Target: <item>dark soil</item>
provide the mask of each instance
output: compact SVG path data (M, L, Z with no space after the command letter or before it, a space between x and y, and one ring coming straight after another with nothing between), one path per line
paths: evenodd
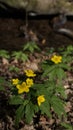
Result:
M13 50L18 50L22 48L22 44L23 46L26 42L25 36L22 35L20 29L21 26L25 26L26 21L24 20L26 19L20 18L16 18L8 17L10 18L5 17L1 17L0 20L0 49L6 49L10 51ZM44 38L46 41L44 45L45 46L58 48L59 47L66 46L70 44L72 44L73 46L73 40L65 36L58 34L53 31L49 25L49 22L50 18L48 19L49 16L47 16L42 18L43 17L37 18L38 17L32 18L34 17L29 18L28 23L28 29L27 29L28 31L31 30L33 31L39 40L39 45L42 46L41 43L41 42ZM64 27L68 29L69 29L73 30L73 23L72 18L69 18L68 22L66 23ZM43 48L44 50L44 47Z

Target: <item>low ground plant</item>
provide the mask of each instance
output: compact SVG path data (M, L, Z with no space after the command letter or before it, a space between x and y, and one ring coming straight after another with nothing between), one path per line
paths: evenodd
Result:
M3 50L0 50L0 58L4 58L9 59L10 57L9 52L5 50L1 49Z
M24 78L22 79L18 78L13 78L11 81L10 89L10 93L8 102L10 105L14 105L16 106L16 110L15 115L16 113L15 120L15 125L18 126L18 125L22 118L24 120L25 118L26 123L31 123L37 113L39 113L43 115L45 115L49 118L52 118L52 112L54 112L58 117L61 121L61 125L65 127L66 129L71 130L72 130L72 127L68 124L62 122L62 119L67 117L65 110L67 96L65 92L64 84L63 84L66 77L66 72L71 70L72 69L70 63L71 63L73 59L72 57L73 47L71 46L70 46L65 50L60 51L60 54L55 52L52 54L51 55L49 59L44 61L42 64L41 69L41 74L38 76L40 77L38 81L37 82L38 73L34 72L31 70L30 69L24 70Z
M36 51L34 50L40 51L40 49L36 43L37 42L30 41L32 42L27 42L23 47L23 51L29 51L30 53L34 53Z
M11 56L15 59L19 61L23 61L23 62L27 60L28 60L28 54L27 54L22 51L13 51Z

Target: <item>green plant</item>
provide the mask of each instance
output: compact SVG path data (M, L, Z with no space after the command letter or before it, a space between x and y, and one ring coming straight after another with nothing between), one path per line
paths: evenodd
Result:
M45 82L47 89L48 93L52 95L50 95L51 99L51 107L53 107L54 111L54 112L58 115L59 119L62 114L63 112L65 116L67 114L65 113L64 112L64 106L65 104L64 99L66 99L65 89L64 88L63 81L65 80L66 76L66 72L71 70L73 68L70 66L73 61L73 56L72 58L73 52L73 48L72 46L68 46L65 50L60 53L61 55L60 57L59 54L54 53L49 60L44 61L42 65L43 72L42 76L43 80L45 78L46 81ZM65 127L65 128L69 130L72 129L73 129L71 125L70 124L62 123L60 124Z
M65 128L67 129L65 130L73 130L73 127L68 123L63 123L65 122L61 123L61 125Z
M4 77L0 76L0 91L6 91L6 87L10 86L10 82L5 79Z
M1 77L0 78L0 91L4 90L4 88L5 78Z
M62 55L63 55L64 62L69 64L70 63L73 61L73 46L71 45L70 45L65 48L60 49L59 53Z
M33 80L36 75L32 70L26 70L25 73L26 77L27 75L26 80L22 81L17 78L16 79L12 79L12 83L15 87L14 86L12 90L13 94L10 100L10 104L17 105L18 105L18 107L16 111L16 117L15 121L16 125L18 124L21 118L25 115L26 120L29 124L30 120L31 122L34 115L35 114L33 113L38 111L38 107L35 102L35 101L34 97L35 99L37 95L34 95L35 88L33 87L34 85L34 80ZM15 94L16 92L16 96Z
M9 71L11 72L15 72L17 73L21 70L19 68L13 65L11 65L10 67L9 65Z
M15 51L12 53L12 57L13 57L18 60L23 61L29 60L28 59L28 55L26 54L22 51L17 51L19 52Z
M19 78L13 78L11 82L10 95L9 104L11 105L15 105L16 110L15 115L16 113L15 119L15 123L17 127L21 119L25 119L27 123L29 123L33 120L34 116L38 113L45 115L50 118L52 117L52 111L56 114L61 121L61 125L66 129L68 130L72 129L71 125L62 122L62 117L65 118L67 117L66 113L64 108L66 104L65 100L67 97L66 93L65 95L65 90L63 86L64 86L63 81L65 80L66 76L66 72L70 70L71 69L70 64L72 61L73 60L72 55L72 49L67 49L61 52L60 51L60 56L58 53L54 52L49 59L44 61L42 64L42 72L40 75L39 81L37 81L37 78L38 74L36 74L31 70L25 70L24 73L24 79L22 80ZM69 58L70 56L70 59L67 59L66 56Z
M18 109L16 111L16 119L15 121L17 125L18 123L23 116L25 115L26 120L28 123L32 121L32 119L37 112L41 111L41 114L45 114L49 117L51 117L51 110L50 112L51 107L53 107L55 111L58 115L61 119L61 117L64 112L65 115L64 106L63 108L64 103L63 100L62 100L57 96L60 91L62 93L63 98L65 94L64 93L64 89L63 89L61 84L59 84L56 83L56 76L55 78L55 82L53 77L52 75L52 79L48 80L47 81L40 84L34 84L33 81L32 77L36 76L32 70L27 70L26 69L25 74L28 78L27 77L25 81L21 81L18 79L13 79L12 81L14 86L15 86L17 87L13 87L13 92L14 94L16 90L16 95L13 95L10 101L10 105L11 104L19 105ZM59 89L58 86L58 85L59 85Z
M9 59L10 57L8 51L4 50L0 50L0 57L3 58Z
M31 41L32 42L27 42L26 45L23 46L23 51L30 51L32 53L36 50L38 50L39 52L40 49L37 45L36 43Z

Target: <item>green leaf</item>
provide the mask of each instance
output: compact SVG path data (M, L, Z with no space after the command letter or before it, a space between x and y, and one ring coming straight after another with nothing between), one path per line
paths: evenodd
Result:
M21 70L19 68L13 65L14 66L10 65L12 66L9 66L9 71L10 71L13 72L11 71L19 72Z
M65 117L66 115L64 107L64 104L62 100L60 99L58 98L60 97L54 96L51 98L51 105L53 108L55 112L58 116L60 118L61 118L63 113L64 115Z
M28 59L28 55L21 51L16 52L18 51L14 51L12 54L13 57L18 60L26 61Z
M24 104L20 105L16 111L16 116L15 121L15 125L18 126L18 124L23 117L24 115L24 110L25 106L23 105Z
M10 57L8 53L8 51L4 50L0 50L0 57L4 58L9 59Z
M50 104L46 101L39 106L39 107L41 111L41 114L45 114L49 117L51 117L50 108Z
M59 67L63 69L64 70L68 70L69 68L69 67L66 63L62 63L58 65L60 66Z
M31 45L30 46L30 42L28 42L25 46L24 44L23 50L25 51L29 49Z
M64 70L57 65L55 66L53 67L55 68L51 68L53 69L49 72L48 76L49 74L49 80L53 80L57 79L62 80L64 78L65 78L66 75L65 74Z
M49 74L49 80L53 81L57 79L57 68L55 68L52 70L51 71Z
M55 65L49 66L49 65L45 67L44 72L42 75L42 77L44 77L49 76L50 72L51 74L55 68Z
M34 114L34 112L35 108L33 107L35 107L30 101L29 104L26 105L25 112L26 122L29 123L32 121Z
M39 109L37 105L34 105L34 111L35 113L39 111Z
M60 124L68 130L73 130L73 126L69 124L66 123L62 123Z
M22 54L21 59L23 61L24 61L28 60L28 55L26 54Z
M31 41L27 43L23 48L24 51L26 51L26 50L31 52L32 54L36 48L36 50L40 50L40 49L35 42Z
M66 93L65 92L65 87L64 89L63 85L59 84L57 84L56 91L57 95L59 93L62 97L66 99L67 97Z
M14 105L23 104L23 99L21 97L17 96L13 96L13 98L12 96L9 102L10 104Z
M44 86L47 88L45 88L50 98L53 94L54 94L56 90L56 86L54 82L52 81L49 81L45 82Z
M40 83L42 84L35 84L33 85L33 89L39 91L39 90L43 90L44 88L44 84Z
M0 91L5 90L4 86L6 83L6 82L5 78L1 77L0 78Z
M24 99L23 105L26 106L29 102L30 101L26 99L25 101Z
M59 68L57 69L56 70L56 74L58 79L61 80L66 77L66 75L63 69Z

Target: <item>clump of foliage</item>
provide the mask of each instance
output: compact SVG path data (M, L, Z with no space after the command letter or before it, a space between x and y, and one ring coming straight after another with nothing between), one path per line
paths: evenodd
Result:
M14 72L19 73L20 69L17 67L13 65L11 65L10 67L9 65L9 70L10 72Z
M15 58L13 59L16 59L20 61L24 61L23 62L28 60L28 53L34 53L35 50L39 51L40 49L37 45L36 43L31 41L32 42L27 42L23 47L22 51L17 51L19 52L15 51L13 52L11 56Z
M27 44L23 46L23 51L30 51L28 52L32 53L36 50L39 51L41 49L37 46L36 42L30 41L32 42L27 42Z
M9 84L8 80L7 82L6 79L4 77L0 77L0 91L5 91L7 89L4 87L9 85Z
M3 58L9 59L10 57L8 51L4 50L0 50L0 57Z
M17 60L21 61L25 61L28 60L28 55L26 54L22 51L17 51L19 52L15 51L12 53L12 57Z
M50 119L52 116L52 115L51 111L53 110L57 115L60 120L62 120L62 116L63 117L67 118L65 117L67 116L64 108L66 104L65 101L65 100L67 97L66 93L65 95L65 90L63 86L64 86L63 81L66 77L66 71L71 69L70 65L70 61L71 63L73 59L72 57L73 47L71 46L65 50L60 51L60 54L55 52L56 53L51 54L51 57L47 60L45 60L42 64L42 73L40 74L40 78L38 82L37 79L38 74L37 74L31 70L24 70L24 78L22 81L21 79L17 77L18 78L13 78L11 81L9 104L17 106L16 112L15 123L17 127L20 121L20 120L24 118L25 119L27 123L29 123L33 120L34 116L38 113L48 116ZM63 126L69 130L73 129L72 128L69 124L66 124L62 123L62 127ZM41 79L41 83L40 81Z

